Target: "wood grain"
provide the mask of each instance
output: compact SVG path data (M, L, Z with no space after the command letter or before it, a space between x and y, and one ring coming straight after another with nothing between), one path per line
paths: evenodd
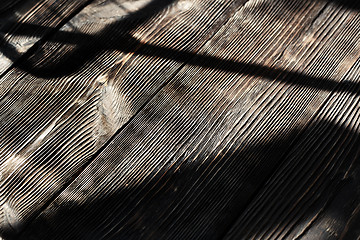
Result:
M358 88L357 77L359 53L359 15L356 10L333 2L315 1L259 1L251 0L237 10L190 60L172 78L155 71L165 59L179 59L162 53L158 46L175 49L185 57L188 50L177 49L178 42L172 40L171 28L162 31L170 34L165 42L144 44L139 50L145 57L131 53L129 70L135 79L148 76L148 82L167 76L170 81L132 118L100 153L48 207L28 227L22 235L22 239L143 239L218 239L225 235L233 222L242 216L227 237L288 237L289 231L297 228L306 229L297 219L310 219L325 206L340 210L328 199L334 199L332 192L359 185L358 178L348 185L341 179L350 166L354 166L355 157L343 162L338 160L348 153L358 156L356 141ZM341 217L347 220L351 214L357 220L356 200ZM346 191L350 198L336 200L342 204L358 194ZM151 56L156 59L144 65L138 64ZM312 202L317 202L316 208L301 208ZM301 212L288 210L297 203ZM262 188L274 171L278 171L267 184ZM314 231L324 227L322 220ZM302 199L301 190L310 194ZM196 24L187 19L186 26ZM349 218L347 226L356 224ZM294 183L294 188L282 186ZM341 149L348 145L349 152ZM137 93L145 91L140 86ZM116 75L124 79L127 75ZM202 31L195 31L195 37ZM287 195L281 191L291 191ZM342 119L341 109L345 111ZM266 68L270 73L263 73ZM350 130L346 126L354 126Z
M303 134L291 151L285 158L284 163L259 193L239 219L228 235L229 239L243 238L248 239L357 239L356 234L359 230L359 222L354 222L354 219L358 219L359 211L360 192L358 187L360 182L359 173L359 96L346 91L342 93L336 93L332 95ZM346 81L359 82L360 65L359 59L346 77ZM348 89L359 92L360 88L352 89L353 85L349 84Z
M204 44L222 25L242 2L192 1L120 1L97 1L85 8L65 25L26 60L10 71L0 80L3 84L14 85L3 92L4 97L0 103L1 111L1 138L0 221L0 229L4 237L11 237L21 231L28 223L52 198L78 174L107 140L146 104L149 99L168 81L189 58L201 48ZM137 54L145 44L160 46L165 49L170 45L178 50L182 61L171 58L158 57L156 51L146 54ZM181 50L188 53L184 59Z
M47 1L39 1L31 0L21 1L17 0L13 1L5 0L1 2L0 11L0 77L15 63L32 47L44 37L51 33L51 29L55 30L68 21L68 18L75 14L89 2L89 0L68 1L64 0L57 1L53 0ZM3 88L8 88L7 84L1 84L6 86L0 86L0 99L2 96Z

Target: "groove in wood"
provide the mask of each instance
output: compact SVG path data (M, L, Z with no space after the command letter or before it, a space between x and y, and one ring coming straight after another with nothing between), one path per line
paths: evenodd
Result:
M322 229L328 216L321 215L327 207L334 209L337 202L348 204L347 200L337 198L336 191L342 191L350 197L357 196L356 191L346 191L358 185L356 181L343 179L346 170L357 168L356 157L342 163L343 156L357 156L357 134L342 126L353 126L357 129L358 88L357 79L359 52L359 15L356 9L342 6L332 1L259 1L251 0L237 10L187 64L182 67L170 80L124 127L94 160L80 174L29 226L22 235L23 240L28 237L62 239L137 239L141 238L172 239L220 238L226 234L230 225L241 215L240 220L249 218L254 228L245 228L242 221L228 236L269 238L312 235L311 230ZM158 78L157 68L167 57L144 44L139 47L139 52L151 51L143 57L132 52L126 53L126 60L115 75L127 80L122 69L137 70L134 80L149 75L148 82ZM280 169L266 186L270 189L263 197L277 200L257 210L253 208L262 194L264 184L280 165ZM340 218L348 219L351 214L357 219L356 201ZM176 49L177 42L169 38L155 45ZM157 34L171 32L171 28L162 30L160 23ZM294 188L281 188L285 184L294 184ZM335 112L329 115L324 113L328 108ZM343 151L344 146L349 146L350 152ZM163 25L177 25L170 21ZM311 228L314 221L319 227ZM338 101L346 96L348 101ZM144 89L139 87L138 92L143 93ZM286 166L292 170L283 172ZM350 219L348 226L355 224ZM282 191L271 191L272 187ZM225 66L232 62L230 69ZM294 191L287 195L282 192ZM288 181L281 183L282 177ZM297 154L305 155L298 159ZM298 205L306 207L291 208ZM151 37L148 44L153 44ZM345 115L340 114L343 108Z

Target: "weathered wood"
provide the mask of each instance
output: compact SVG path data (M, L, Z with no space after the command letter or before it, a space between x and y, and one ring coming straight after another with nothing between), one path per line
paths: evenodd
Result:
M359 157L359 115L360 103L359 94L348 93L354 90L359 93L360 89L356 89L350 84L344 92L333 94L307 129L289 154L285 157L285 161L278 172L271 178L239 219L228 235L229 240L241 238L252 239L356 239L354 233L359 233L360 226L358 221L359 215L360 192L359 188L360 180ZM346 78L347 81L358 82L360 71L360 60L356 64Z
M60 190L78 174L100 147L148 101L163 85L167 83L184 63L189 60L224 23L242 1L235 2L199 1L120 1L97 1L85 8L65 25L25 61L10 71L1 79L2 83L13 84L12 88L4 92L5 98L0 102L1 112L1 139L0 166L2 175L0 181L0 228L3 236L10 236L19 232ZM179 53L169 52L174 57L158 57L157 51L152 51L148 54L142 54L143 45L155 45L162 49L175 48ZM182 55L180 51L186 52L187 56Z
M190 61L180 69L160 91L132 118L106 147L80 174L36 219L23 233L22 238L47 239L137 239L141 238L162 239L174 239L221 238L240 214L245 214L229 235L244 239L248 236L286 237L289 231L295 228L308 229L292 220L308 219L327 203L332 191L343 184L342 178L353 158L356 164L358 149L356 145L358 121L357 114L358 85L356 81L357 63L360 55L359 34L359 14L353 9L322 1L280 1L250 1L238 8L236 12ZM166 56L156 48L143 44L140 52L148 57L143 57L130 53L132 59L125 73L114 74L125 82L130 71L133 80L146 76L149 82L168 75L155 71L165 59L176 59L176 57ZM293 201L299 200L301 207L318 199L316 193L321 194L320 205L312 212L307 212L309 218L302 218L309 208L300 209L301 213L290 212ZM172 39L172 33L167 40L148 43L177 50L177 42ZM358 199L343 215L350 225L355 223L349 217L352 211L356 219ZM303 199L300 192L314 187L311 180L324 188L318 188ZM342 108L334 108L334 102L343 106L345 120L336 119ZM284 223L292 224L288 231L280 232L275 227ZM261 191L264 184L280 165L278 174ZM352 153L354 157L346 161L335 161L347 153ZM195 20L186 19L184 26L197 26ZM350 152L340 150L344 143L350 144ZM262 192L269 190L263 197L270 205L262 205ZM281 187L285 184L295 184L296 189ZM253 225L242 228L248 217ZM278 188L290 192L288 196L277 190L271 191ZM329 160L332 149L339 154ZM357 178L347 186L358 186ZM351 196L358 196L355 191L346 192ZM171 32L171 28L163 30L159 29L161 33ZM350 131L342 126L355 126ZM313 167L311 171L298 165ZM268 212L277 210L273 218ZM337 165L342 175L336 175ZM263 69L275 71L264 74ZM168 20L169 25L176 26L174 22ZM138 65L149 59L153 59L143 65ZM341 102L346 95L349 101ZM160 28L166 24L157 22ZM145 90L139 87L138 94ZM202 32L195 31L193 37ZM335 148L326 149L329 144ZM155 57L161 54L161 59ZM296 182L292 177L297 176Z
M0 76L16 62L36 43L49 33L51 33L51 29L55 30L60 26L66 22L71 15L77 13L77 11L86 5L89 0L68 1L64 0L57 1L53 0L44 0L40 1L32 0L21 1L17 0L5 0L1 2L0 11ZM4 90L1 88L8 88L8 84L5 84L0 81L0 99Z

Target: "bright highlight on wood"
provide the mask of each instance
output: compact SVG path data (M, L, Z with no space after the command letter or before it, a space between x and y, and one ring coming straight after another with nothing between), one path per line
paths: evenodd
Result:
M70 1L62 0L4 1L0 12L0 239L357 239L360 235L360 30L360 6L356 1L344 0L221 0L88 0Z

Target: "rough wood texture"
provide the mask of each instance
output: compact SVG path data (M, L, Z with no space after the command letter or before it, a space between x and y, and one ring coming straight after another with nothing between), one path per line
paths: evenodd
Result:
M234 239L356 239L359 235L360 204L359 133L360 14L358 5L350 1L271 0L223 1L128 0L106 1L98 0L86 7L16 67L8 72L0 81L14 86L3 91L4 98L1 102L0 169L0 231L3 237L11 239L217 239L223 238ZM42 31L52 31L48 26Z
M353 94L352 91L360 91L359 87L349 84L344 92L333 94L298 140L289 154L285 157L286 161L260 192L247 208L226 237L230 239L356 239L360 236L359 207L360 196L359 135L359 111L360 107L359 94ZM359 82L360 65L358 61L347 76L347 80L355 83Z
M31 56L3 78L4 82L12 82L15 86L8 91L1 103L3 127L1 141L3 145L1 154L1 199L2 207L0 211L1 227L4 235L12 235L21 230L33 216L37 215L43 206L77 174L106 141L156 93L172 76L204 43L228 18L235 6L242 2L220 4L216 2L203 3L202 1L187 2L159 1L114 1L106 2L98 1L88 6L63 27ZM154 50L148 54L137 54L144 45L161 47L157 50L161 54L166 53L167 44L177 42L177 49L187 53L183 55L170 52L165 55L182 58L182 62L168 57L159 58Z
M72 1L60 0L43 0L39 1L31 0L24 1L16 0L2 0L0 8L0 76L14 63L36 43L45 36L50 33L50 29L56 30L61 25L68 21L68 18L77 13L79 9L83 8L89 1L83 0Z

